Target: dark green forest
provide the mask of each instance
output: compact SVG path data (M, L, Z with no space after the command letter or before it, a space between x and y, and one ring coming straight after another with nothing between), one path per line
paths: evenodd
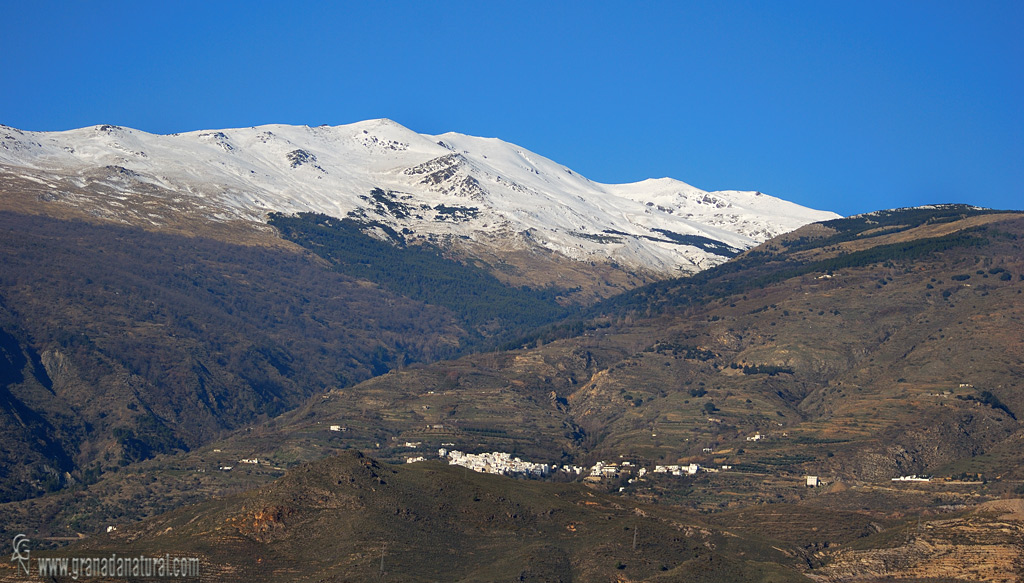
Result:
M292 216L272 212L268 222L278 229L283 237L304 247L330 262L338 272L350 277L370 280L393 292L425 303L444 307L456 314L465 326L476 334L474 345L491 346L542 325L564 318L571 312L556 301L563 290L519 288L505 285L483 268L445 256L442 250L432 245L409 243L403 234L383 224L362 222L350 218L340 219L317 213L301 213ZM368 229L377 229L389 236L387 242L364 233Z

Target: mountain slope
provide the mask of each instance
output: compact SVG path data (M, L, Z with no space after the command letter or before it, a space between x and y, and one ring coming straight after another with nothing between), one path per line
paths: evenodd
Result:
M139 476L112 476L91 488L98 499L131 499L158 475L162 496L184 501L272 479L278 470L347 447L391 461L432 454L439 446L471 451L507 451L532 461L579 464L624 458L644 465L697 463L711 467L732 466L734 471L630 484L611 481L601 487L712 511L767 502L807 500L854 510L866 506L883 513L973 502L975 495L997 496L1013 492L1021 478L1023 336L1015 323L1024 317L1024 215L958 207L890 211L808 226L703 274L642 288L622 301L601 305L604 314L592 321L557 327L521 340L517 349L398 369L345 389L317 396L271 423L178 457L146 461ZM885 497L895 476L925 473L951 477L966 473L988 476L985 487L935 486L935 492ZM823 502L798 483L807 474L859 487ZM266 461L266 467L247 467L244 474L212 470L252 456ZM61 512L74 513L78 501L59 497ZM103 524L105 509L89 515L83 524ZM157 510L139 504L139 516Z
M541 248L571 260L613 262L655 278L696 271L719 263L743 249L807 223L835 217L759 193L728 191L709 193L669 178L619 185L597 184L550 160L507 142L458 134L420 135L389 120L374 120L343 126L315 128L277 125L161 136L109 125L40 134L0 126L0 171L49 186L52 200L93 207L96 213L155 227L176 221L175 213L188 212L212 221L264 221L268 212L314 212L386 225L418 240L450 243L477 257L487 256L478 246L503 253ZM161 208L141 209L134 205L140 197L155 194L172 201Z
M635 581L694 583L795 582L863 583L888 580L1011 583L1019 580L1022 552L1018 541L1024 532L1024 499L991 500L968 510L940 511L915 516L885 515L867 508L845 511L781 502L703 516L671 505L645 503L574 484L540 483L478 473L434 462L391 466L351 451L297 467L271 484L249 492L210 500L81 540L59 550L33 550L32 557L132 556L190 557L198 560L198 581L515 581L594 582ZM13 563L0 563L0 581L20 581Z
M518 451L536 460L565 461L631 455L662 464L684 459L713 461L704 450L733 450L718 463L745 464L749 471L821 474L849 480L884 480L904 474L970 469L1016 477L1020 470L1010 451L1022 433L1024 340L1014 322L1023 317L1022 215L956 207L891 212L811 226L770 242L732 263L699 275L641 288L622 301L600 305L605 315L588 324L556 328L523 341L519 350L470 357L391 373L315 402L280 420L271 437L239 442L237 454L310 451L310 444L329 445L329 436L317 436L316 424L343 418L352 426L343 442L371 450L382 434L393 436L390 455L405 456L401 443L423 441L427 448L451 441L459 447ZM380 415L369 434L366 422L351 412L372 408ZM444 425L445 431L433 436L423 426ZM747 442L756 433L774 436L769 440Z
M436 464L390 466L351 452L297 468L275 483L255 491L171 513L140 524L122 527L102 539L89 540L63 552L90 554L165 553L202 557L201 581L368 581L378 579L412 581L619 581L623 580L728 582L763 581L808 581L796 570L801 561L790 551L774 548L770 544L704 526L693 517L667 509L644 507L574 485L519 482Z
M358 382L411 362L435 359L457 353L470 336L452 311L416 301L335 272L299 248L228 244L216 239L159 233L123 226L0 212L0 415L5 421L0 437L0 463L5 469L0 485L0 500L11 500L94 480L96 475L160 453L188 450L239 426L272 416L301 404L308 396Z

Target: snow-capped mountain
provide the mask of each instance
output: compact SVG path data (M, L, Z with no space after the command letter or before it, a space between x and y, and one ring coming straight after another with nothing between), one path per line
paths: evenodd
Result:
M661 276L692 272L718 264L737 252L808 223L838 217L835 213L813 210L762 193L733 191L707 192L668 177L627 184L598 184L544 157L502 140L450 133L434 136L418 134L388 119L330 127L278 125L160 135L109 125L59 132L26 132L0 125L0 171L50 187L54 200L84 189L103 193L115 207L125 209L121 220L160 225L174 207L197 209L207 220L265 222L268 212L314 212L386 224L412 238L523 248L539 246L575 260L614 262ZM168 203L152 212L139 212L132 198L157 194Z

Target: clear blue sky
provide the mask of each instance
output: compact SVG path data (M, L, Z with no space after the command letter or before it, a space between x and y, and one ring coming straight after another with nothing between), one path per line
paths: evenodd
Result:
M1024 1L814 2L374 2L113 2L0 0L0 123L28 130L61 130L108 122L158 133L279 123L336 125L385 116L422 133L458 132L502 138L547 156L601 182L626 182L671 175L701 188L758 190L811 206L845 214L937 202L963 202L999 208L1024 208Z

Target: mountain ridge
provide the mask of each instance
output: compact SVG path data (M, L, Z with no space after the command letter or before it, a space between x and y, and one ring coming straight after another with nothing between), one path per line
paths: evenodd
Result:
M317 212L340 218L353 217L383 223L427 242L439 238L483 242L492 247L541 248L577 261L615 262L660 277L693 272L724 261L731 254L806 223L839 216L813 210L760 193L733 191L707 192L672 178L649 179L631 184L599 184L548 158L497 138L480 138L452 132L432 136L416 133L388 119L379 119L338 126L304 126L272 125L160 135L112 125L101 125L60 132L26 132L0 125L0 163L6 172L61 189L103 184L126 206L138 190L165 190L163 197L213 207L202 212L208 220L264 222L268 212ZM158 225L168 219L158 210L134 219ZM693 243L692 237L715 242L715 253ZM390 201L373 200L374 189L382 191Z

